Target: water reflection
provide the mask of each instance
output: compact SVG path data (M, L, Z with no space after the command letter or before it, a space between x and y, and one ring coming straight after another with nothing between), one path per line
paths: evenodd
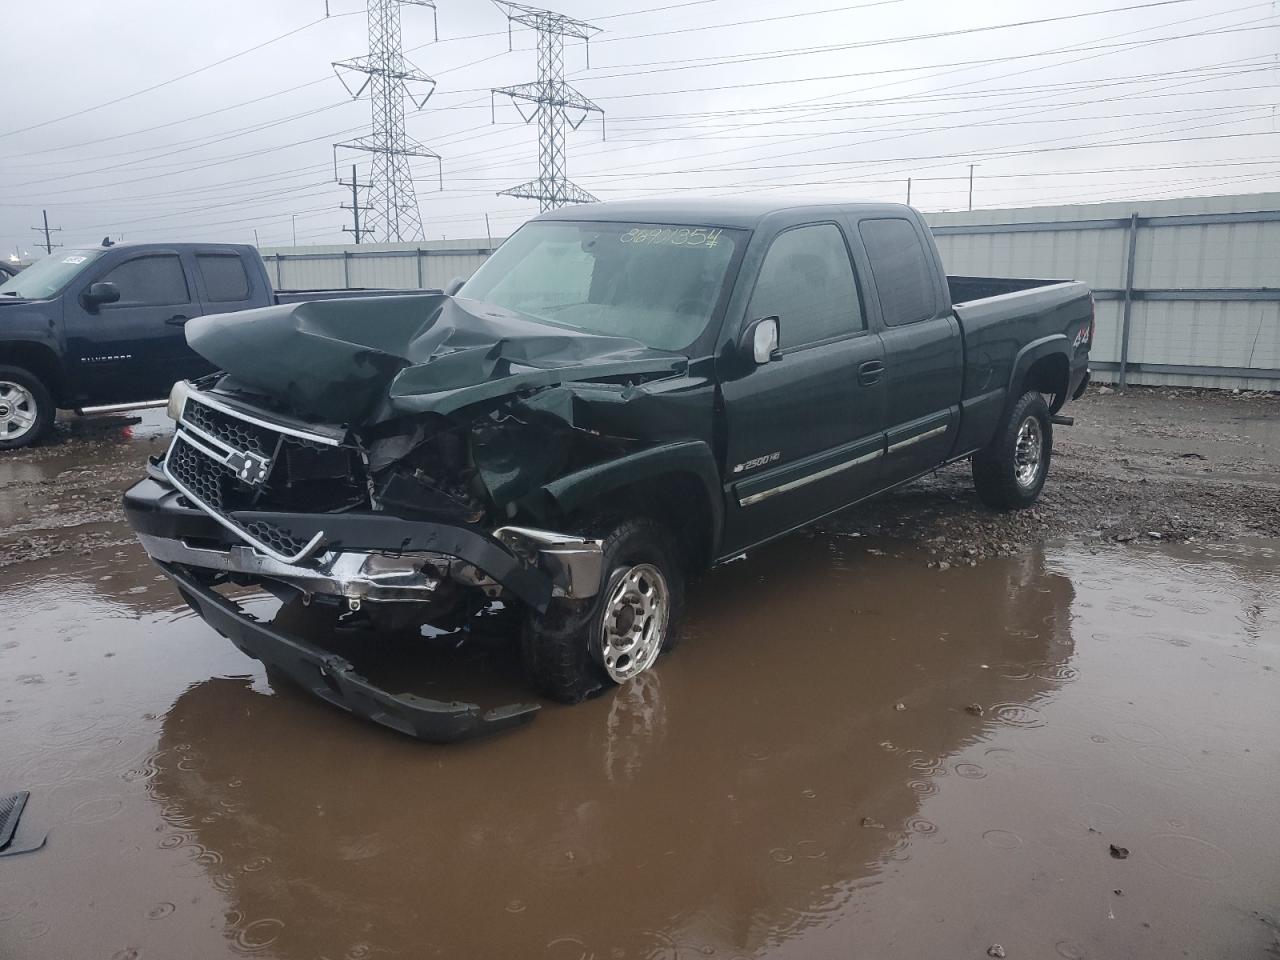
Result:
M920 808L947 781L981 780L987 765L959 752L1000 730L1038 725L1044 700L1072 678L1071 583L1031 551L1023 562L904 578L901 565L868 556L857 540L819 537L794 539L712 575L693 591L688 641L652 679L574 709L548 708L532 727L499 739L439 750L399 738L282 688L269 697L254 679L216 678L193 684L165 715L148 790L168 823L164 843L186 846L231 905L228 937L269 940L272 955L295 957L453 952L466 956L659 956L702 950L724 955L759 953L799 941L856 912L855 897L922 846L946 841ZM408 689L431 688L425 673L401 677Z

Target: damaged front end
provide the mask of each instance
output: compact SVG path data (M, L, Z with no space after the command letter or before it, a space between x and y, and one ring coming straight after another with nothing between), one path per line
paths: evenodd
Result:
M380 300L376 308L402 323L411 307L419 318L422 355L394 356L350 335L372 326L348 315L339 337L330 305L304 304L193 320L189 338L197 349L232 373L175 387L169 411L177 426L168 451L125 496L125 511L142 544L198 613L241 648L334 704L423 740L457 740L528 721L537 707L526 703L492 710L382 691L326 649L258 622L216 589L222 585L261 586L282 600L321 606L381 630L419 625L456 629L494 601L543 613L554 598L585 599L597 593L602 580L602 543L574 533L547 488L555 479L625 454L640 442L602 432L583 415L584 394L619 410L650 380L678 371L681 361L614 338L542 337L561 346L539 358L529 338L500 337L498 327L521 323L506 316L469 323L450 300L417 297ZM342 301L344 310L371 308L373 302ZM446 313L454 334L438 336Z

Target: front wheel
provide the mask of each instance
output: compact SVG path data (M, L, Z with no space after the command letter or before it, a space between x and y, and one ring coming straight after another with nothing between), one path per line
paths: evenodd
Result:
M549 697L566 702L578 702L607 685L622 684L650 669L661 653L672 648L677 638L684 597L684 578L673 538L661 525L646 519L633 519L614 524L604 539L603 581L595 597L578 601L556 599L544 614L529 613L524 622L521 643L525 672L535 687Z
M20 367L0 366L0 451L21 448L36 442L52 427L56 412L52 398L48 390L40 380L28 371Z
M1032 391L1024 394L1015 402L1009 415L990 445L974 455L972 462L972 473L977 494L984 504L996 509L1007 510L1027 508L1038 499L1047 477L1052 451L1052 423L1047 405L1041 393Z

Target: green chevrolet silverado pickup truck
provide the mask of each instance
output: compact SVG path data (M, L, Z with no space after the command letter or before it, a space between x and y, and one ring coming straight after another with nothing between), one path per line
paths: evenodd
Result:
M390 692L308 638L258 621L221 590L226 585L259 585L287 601L386 631L424 625L454 629L496 604L520 614L523 665L534 687L570 703L648 671L676 639L689 576L958 459L970 459L977 494L994 509L1016 509L1034 503L1047 479L1057 412L1087 384L1094 304L1087 286L1073 281L948 277L921 215L902 205L724 200L595 203L542 214L522 227L466 282L446 294L297 303L192 319L186 328L189 345L221 372L175 386L168 409L177 426L169 449L125 496L126 514L145 548L198 613L245 652L336 705L422 739L454 740L526 722L536 703L490 708Z

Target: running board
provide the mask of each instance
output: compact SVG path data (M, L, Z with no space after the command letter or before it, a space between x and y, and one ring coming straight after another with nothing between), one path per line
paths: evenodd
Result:
M128 411L164 407L168 403L167 399L150 401L102 405L73 409L78 416L86 416L98 414L124 412Z
M1074 426L1074 417L1057 414L1050 416L1051 422L1056 425L1067 426Z

